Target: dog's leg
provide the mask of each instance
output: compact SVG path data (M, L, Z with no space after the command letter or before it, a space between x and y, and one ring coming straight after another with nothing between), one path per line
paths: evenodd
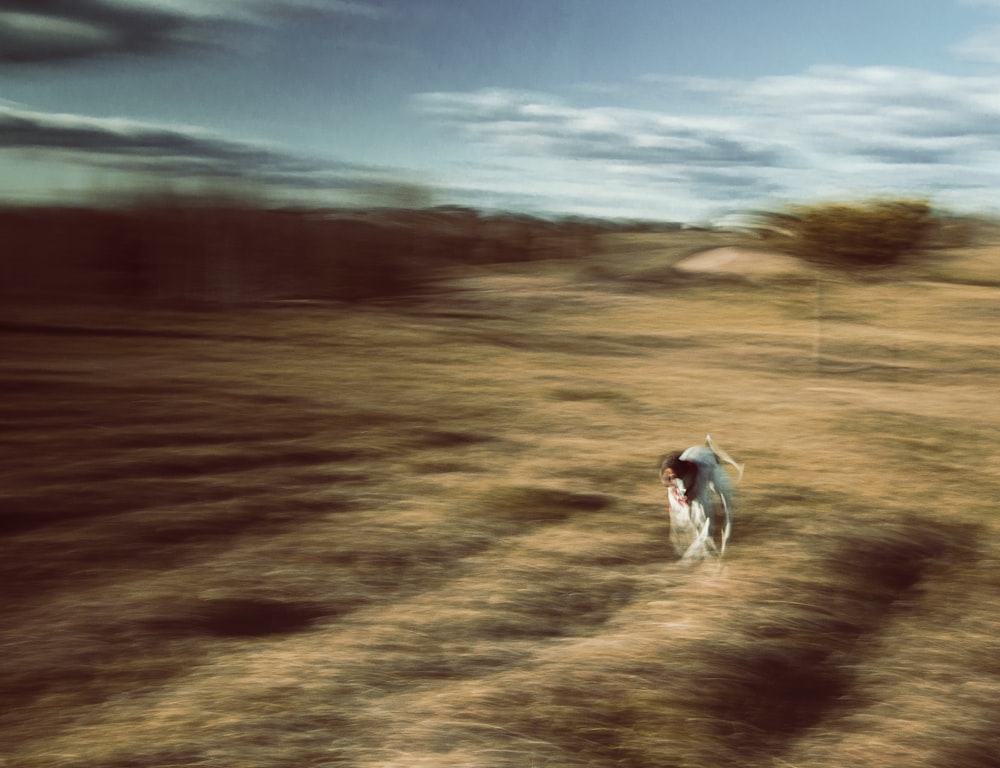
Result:
M719 555L720 559L724 555L729 538L731 534L732 522L731 514L724 496L720 494L719 496L723 505L725 517L725 524L723 528L722 535L720 543L721 547Z

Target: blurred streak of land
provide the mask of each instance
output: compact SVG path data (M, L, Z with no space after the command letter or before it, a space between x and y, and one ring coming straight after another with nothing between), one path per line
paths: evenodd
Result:
M1000 578L997 541L1000 246L985 223L893 268L859 277L773 257L766 241L740 233L479 216L469 211L364 216L165 209L143 213L9 210L0 215L5 245L0 367L0 563L5 589L0 628L0 765L40 767L211 766L774 766L994 766L1000 761ZM727 563L681 566L673 555L655 469L660 453L702 441L706 431L747 466Z

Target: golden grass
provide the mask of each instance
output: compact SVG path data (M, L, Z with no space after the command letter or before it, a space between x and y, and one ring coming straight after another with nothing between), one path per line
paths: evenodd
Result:
M0 754L9 766L115 768L142 766L736 766L995 766L1000 697L996 565L997 429L996 289L910 273L876 283L827 280L823 325L818 326L809 282L749 283L675 275L668 266L717 236L682 234L607 238L604 251L583 258L453 270L422 305L142 313L26 304L7 309L0 408L2 575L7 588L0 634ZM707 431L747 467L726 564L677 564L670 546L655 462L663 452L701 441Z

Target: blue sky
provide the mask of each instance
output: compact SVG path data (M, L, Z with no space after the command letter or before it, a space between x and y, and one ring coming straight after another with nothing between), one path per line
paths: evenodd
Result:
M29 202L102 200L124 191L151 189L223 191L316 204L457 204L537 213L708 221L742 210L878 195L919 195L958 211L997 212L1000 187L1000 0L521 0L0 0L0 199Z

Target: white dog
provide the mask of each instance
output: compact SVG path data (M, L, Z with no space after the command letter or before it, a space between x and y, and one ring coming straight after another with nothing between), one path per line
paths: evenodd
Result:
M733 526L733 492L731 483L723 467L723 463L733 466L742 480L744 467L715 445L709 435L704 446L694 446L684 451L665 455L660 462L660 480L668 492L671 527L671 540L678 555L684 560L703 559L713 553L722 558L731 535ZM722 527L720 548L715 547L711 528L716 521L716 505L721 506Z

